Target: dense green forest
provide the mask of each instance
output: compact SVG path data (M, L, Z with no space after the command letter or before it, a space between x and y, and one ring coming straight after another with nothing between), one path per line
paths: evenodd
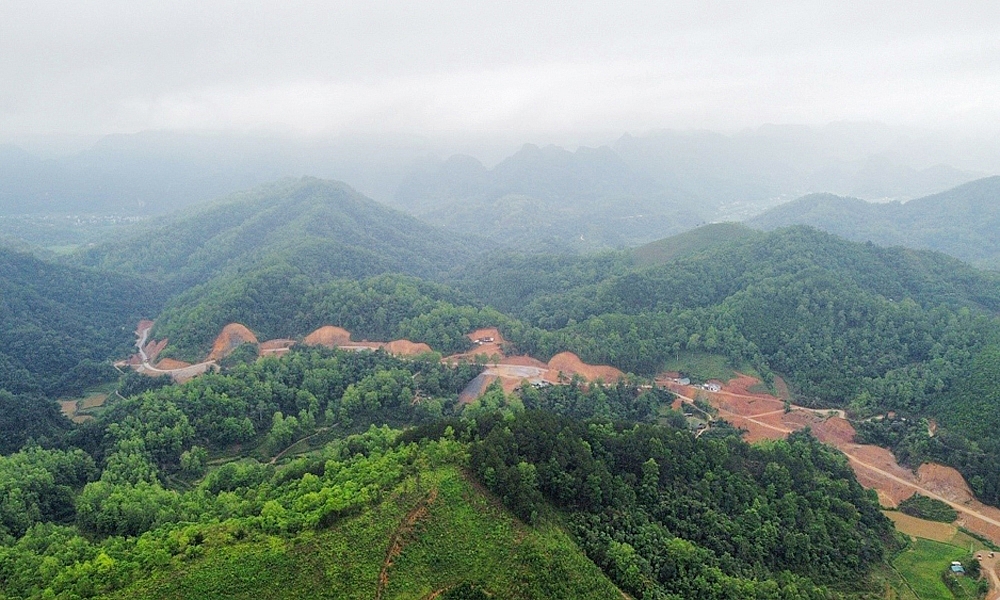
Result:
M750 220L749 224L766 230L797 224L811 225L851 240L874 242L886 246L897 245L941 251L981 267L995 269L1000 266L1000 248L997 244L997 228L1000 221L996 200L1000 187L1000 177L991 177L967 183L947 191L902 203L870 203L862 200L825 194L814 194L772 209Z
M39 393L51 396L78 393L87 386L114 378L116 374L110 366L109 359L123 357L134 342L133 329L139 319L153 316L160 308L157 285L141 279L49 263L29 255L0 248L0 389L13 393Z
M232 589L244 597L303 595L307 585L332 597L493 597L620 597L619 589L637 598L823 598L880 596L879 572L895 542L873 496L860 489L843 456L802 432L785 441L749 446L723 426L695 438L682 415L667 409L674 396L648 385L649 378L688 356L704 356L759 375L767 385L780 374L800 404L846 408L857 421L858 439L890 447L905 465L933 459L959 468L981 500L1000 504L1000 416L995 397L1000 385L1000 278L938 253L850 242L804 226L761 232L731 224L709 226L641 248L587 255L510 253L475 244L379 206L340 184L308 179L258 189L151 228L140 238L90 247L58 265L6 250L0 259L0 597L211 597ZM416 359L298 347L282 358L243 355L183 385L129 373L96 419L75 425L62 416L54 399L118 377L108 359L127 356L137 320L156 316L154 338L170 338L164 356L201 360L224 325L240 321L263 339L302 336L323 325L340 325L364 339L425 341L437 352ZM615 384L524 386L509 395L496 383L472 404L458 403L459 392L483 370L480 364L443 365L440 356L470 349L469 331L498 326L512 351L545 360L565 350L631 374ZM929 437L927 418L935 419L939 431Z
M336 277L364 277L390 271L429 277L461 261L477 248L472 242L381 205L361 195L342 183L306 178L263 186L201 207L195 211L167 219L139 235L86 249L74 257L75 263L147 277L166 283L174 293L224 274L240 273L292 262L308 276L321 279Z
M264 589L273 597L297 597L310 584L321 597L362 597L381 587L384 597L420 597L436 589L477 589L514 598L615 597L615 585L641 598L709 598L849 598L876 590L873 576L892 539L872 495L862 492L842 457L806 436L754 449L733 436L705 441L672 426L614 424L617 419L655 420L657 407L671 399L627 384L523 391L521 398L500 398L499 410L455 404L458 390L479 371L473 364L448 367L432 359L404 360L383 354L300 349L282 358L269 358L120 400L98 418L39 446L34 442L0 459L0 480L6 501L0 507L0 597L182 597L186 594L250 596ZM481 484L495 491L505 507L500 513L474 487ZM304 454L275 461L296 444ZM768 543L783 546L783 552L761 554ZM545 407L549 412L523 411L522 405Z

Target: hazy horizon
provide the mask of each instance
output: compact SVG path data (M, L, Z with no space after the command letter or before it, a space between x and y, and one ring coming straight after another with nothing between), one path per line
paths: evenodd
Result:
M653 6L634 2L609 7L594 3L415 4L404 2L364 3L289 2L145 3L98 1L75 5L45 1L5 4L0 10L0 52L15 59L0 64L0 142L80 148L104 135L148 131L214 131L312 137L417 137L458 146L482 140L587 146L661 129L735 132L772 123L821 127L830 122L878 123L933 132L946 137L992 138L1000 129L1000 44L995 35L1000 5L973 1L958 7L926 2L881 2L861 8L814 2L711 5L690 1Z

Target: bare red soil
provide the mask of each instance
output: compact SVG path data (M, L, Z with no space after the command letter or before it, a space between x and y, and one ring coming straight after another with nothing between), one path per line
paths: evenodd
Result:
M334 347L350 343L350 332L340 327L332 326L327 325L320 328L306 336L303 341L308 345L320 345L328 347Z
M143 349L149 362L155 362L159 355L166 346L168 342L168 339L158 340L160 341L153 340L149 341Z
M384 345L385 350L390 354L406 356L413 356L432 352L430 346L425 343L417 343L404 339L391 341Z
M562 372L567 378L577 374L589 381L595 381L600 379L608 383L614 382L625 375L615 367L592 365L582 362L578 356L570 352L563 352L552 357L548 364L549 371Z
M191 363L186 362L169 358L164 358L155 365L155 368L163 371L181 369L191 366Z
M505 356L501 346L507 342L496 327L479 329L467 335L468 338L474 342L487 339L492 338L492 342L477 344L468 354L473 356L483 354L490 356L496 355L501 357Z
M237 323L232 323L225 326L213 344L213 348L206 360L210 361L222 359L230 354L235 348L244 343L258 343L256 336L244 325Z
M859 481L864 487L876 490L882 505L892 507L917 492L947 502L960 513L957 524L1000 542L1000 509L982 504L974 499L967 483L955 469L934 463L924 463L916 473L899 465L890 451L876 446L853 443L855 431L851 424L839 416L830 416L831 411L815 410L794 406L786 414L783 402L772 396L746 393L756 382L742 375L728 383L720 393L712 393L692 387L668 383L668 387L687 399L702 395L718 409L720 417L748 431L744 437L749 441L783 438L793 431L808 427L820 441L833 445L846 455Z

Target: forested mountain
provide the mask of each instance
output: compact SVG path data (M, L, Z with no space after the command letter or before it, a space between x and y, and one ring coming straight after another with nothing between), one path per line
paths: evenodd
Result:
M180 291L225 274L293 263L304 275L321 279L339 276L361 277L393 271L430 277L462 260L474 248L471 242L376 203L341 183L306 178L296 181L286 181L228 197L199 210L166 220L163 224L132 239L91 247L75 258L80 264L148 277L166 283L172 291Z
M855 243L803 226L763 233L727 226L707 226L673 241L637 251L638 259L628 254L559 259L516 257L501 261L476 276L462 271L453 284L517 317L500 328L520 349L543 358L568 348L589 362L613 364L623 370L652 376L679 356L703 353L722 355L737 368L754 371L766 380L779 373L796 391L797 402L846 407L861 417L893 410L907 417L899 430L867 432L867 440L903 450L902 461L937 460L961 469L983 501L1000 503L1000 475L993 457L1000 455L991 424L1000 422L1000 409L989 401L1000 338L1000 277L939 253ZM931 441L920 418L932 417L944 427ZM546 274L536 279L526 274L537 270Z
M13 393L31 392L52 395L78 392L88 385L108 379L109 371L113 374L108 359L124 356L134 341L134 325L139 319L153 316L159 309L158 287L154 284L130 277L47 263L28 255L0 248L0 388Z
M540 147L529 144L489 169L473 157L458 155L419 170L401 183L393 199L394 205L427 220L459 231L483 234L520 250L539 249L551 251L588 250L639 245L711 221L744 219L787 200L811 191L855 194L868 199L911 199L974 179L972 173L942 165L926 168L908 166L912 159L905 156L905 137L885 130L865 136L849 127L817 129L770 126L730 135L701 131L662 131L640 136L624 135L612 145L595 148L581 147L574 152L555 146Z
M430 222L465 232L471 232L519 249L562 251L626 246L690 228L707 218L695 196L666 187L632 170L609 148L581 148L574 153L555 146L526 146L491 169L487 169L472 156L453 156L433 170L415 174L402 183L394 198L394 204Z
M1000 177L990 177L965 184L944 192L902 203L869 203L862 200L825 194L810 195L773 209L748 221L754 227L769 229L795 224L807 224L853 240L870 241L887 246L897 245L941 251L978 266L995 269L1000 267L1000 183Z
M0 505L0 597L241 597L421 598L436 592L443 598L616 598L625 590L639 598L859 598L882 588L877 576L892 542L890 524L878 511L873 495L860 489L844 458L805 435L754 449L734 437L698 439L685 430L647 424L615 425L609 418L594 419L601 396L616 419L651 393L627 384L535 390L523 402L562 410L545 395L587 395L576 418L503 406L504 413L456 404L457 391L478 370L472 365L446 366L435 360L403 360L382 354L299 349L288 354L129 398L64 438L64 448L31 447L0 458L0 486L12 501ZM302 435L313 441L303 456L278 462L285 449ZM245 458L220 464L207 458L236 450ZM401 432L380 424L420 425Z

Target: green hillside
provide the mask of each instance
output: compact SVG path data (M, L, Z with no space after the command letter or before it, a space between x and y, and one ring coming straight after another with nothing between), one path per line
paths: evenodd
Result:
M443 598L621 598L616 586L639 598L855 598L873 591L872 571L886 559L891 527L856 481L844 458L806 435L754 449L734 436L698 440L684 428L616 422L631 413L649 419L650 392L629 384L524 391L522 398L500 396L499 410L456 404L457 393L479 370L471 365L446 366L435 360L404 360L382 354L299 349L294 352L121 400L98 418L65 436L56 449L31 445L0 460L0 557L0 598L89 597L329 597L424 598L438 591ZM590 397L568 411L552 400L569 392ZM537 404L553 412L525 411L523 405ZM651 396L669 403L669 393Z
M89 385L115 378L108 359L123 357L134 342L133 332L138 319L153 316L160 306L156 285L135 278L48 263L29 255L0 248L0 388L13 393L32 392L53 395L77 393Z
M944 192L902 203L873 204L861 200L824 194L811 195L773 209L748 221L751 226L770 229L796 224L810 225L852 240L869 241L888 246L895 245L941 251L973 264L994 269L1000 267L1000 242L997 233L1000 227L1000 177L990 177L965 184Z
M291 263L308 276L327 279L337 276L363 277L385 272L400 272L424 276L433 275L459 262L473 247L455 236L374 202L341 183L306 178L259 187L173 218L138 237L89 248L75 259L81 264L154 278L177 292L226 274Z
M690 231L666 238L635 248L633 252L637 264L643 266L651 266L707 250L728 242L749 238L755 235L755 231L744 225L737 223L716 223L703 226Z

